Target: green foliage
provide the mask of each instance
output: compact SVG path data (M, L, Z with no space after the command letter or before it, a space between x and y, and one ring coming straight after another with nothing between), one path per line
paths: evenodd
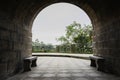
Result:
M56 47L63 48L60 50L59 48L59 52L62 52L60 51L64 52L68 52L81 53L92 53L92 26L90 25L84 25L84 27L80 27L82 26L78 23L74 22L72 23L74 24L70 24L70 25L66 27L66 32L65 36L62 36L57 39L57 40L62 42L62 44Z
M67 41L66 37L62 36L60 37L55 40L59 41L63 44L64 44L68 43L68 39Z
M34 43L34 41L32 41L32 52L51 52L55 51L55 49L53 45L51 44L46 44L43 42L39 42L39 40L37 38Z

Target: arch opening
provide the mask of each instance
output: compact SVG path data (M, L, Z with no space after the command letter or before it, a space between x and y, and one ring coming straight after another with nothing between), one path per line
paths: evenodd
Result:
M45 48L51 44L51 48L52 46L54 47L52 51L55 52L56 52L56 49L59 52L67 53L84 53L84 54L88 53L92 53L92 47L91 49L92 43L92 38L91 40L92 32L92 25L90 20L87 14L80 8L79 7L69 3L56 3L49 6L48 6L41 11L40 12L37 16L34 21L33 26L32 33L33 31L32 41L33 39L32 46L32 51L35 52L44 52L45 49L45 53L47 51L49 51ZM71 40L67 37L68 35L67 31L70 31L67 27L71 25L75 25L72 29L74 29L74 31L71 31L71 36L70 34ZM64 36L64 37L67 41L67 44L65 40L63 41L60 40L59 39ZM82 37L84 33L84 37L86 38L82 39ZM81 41L78 39L76 38L80 38L81 36ZM61 42L63 43L60 44L60 42ZM78 33L75 32L78 31ZM73 35L77 34L76 35L76 36ZM63 46L67 45L66 46L66 47ZM50 43L49 45L47 44ZM76 25L74 24L78 24ZM55 48L59 48L57 49ZM59 41L59 44L58 42Z

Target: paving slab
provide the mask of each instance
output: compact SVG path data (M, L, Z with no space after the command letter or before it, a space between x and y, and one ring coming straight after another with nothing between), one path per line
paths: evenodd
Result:
M23 72L25 73L20 73L7 79L8 80L120 80L120 77L119 76L111 75L113 74L108 74L103 72L97 71L94 67L90 67L90 60L78 59L73 58L61 57L38 57L37 63L37 67L33 67L32 70L33 71Z

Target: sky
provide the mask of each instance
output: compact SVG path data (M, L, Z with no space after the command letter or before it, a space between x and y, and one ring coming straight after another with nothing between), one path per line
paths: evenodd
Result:
M71 4L65 3L55 3L57 4L53 4L45 8L41 11L39 13L35 19L33 23L32 34L32 41L35 41L35 39L39 39L40 43L42 41L46 44L51 44L56 45L61 43L57 41L56 38L60 38L58 37L65 35L65 31L66 27L67 26L73 23L73 21L77 21L76 22L81 24L83 26L84 24L88 25L92 23L91 22L88 16L83 10L76 6Z

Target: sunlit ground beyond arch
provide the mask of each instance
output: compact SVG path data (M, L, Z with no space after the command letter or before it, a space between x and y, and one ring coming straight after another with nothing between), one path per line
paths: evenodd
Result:
M32 40L34 41L35 39L39 39L39 40L44 42L45 43L50 43L56 45L56 44L60 44L60 43L56 41L56 37L57 38L60 36L65 35L65 27L73 23L73 21L75 21L83 25L85 24L87 25L91 25L91 22L89 18L85 12L83 10L76 6L72 4L66 3L55 3L57 4L53 4L43 9L38 15L34 21L32 31L33 35Z

